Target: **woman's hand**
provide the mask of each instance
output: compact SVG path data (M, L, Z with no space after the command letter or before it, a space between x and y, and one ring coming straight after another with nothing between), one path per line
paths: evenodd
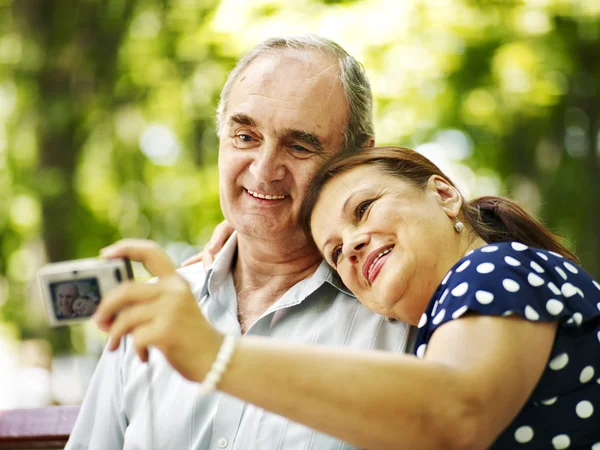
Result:
M118 348L122 337L128 334L132 335L136 351L144 363L148 360L148 347L153 346L160 350L172 366L187 379L194 381L201 381L214 361L223 338L204 318L186 281L175 271L175 267L168 256L156 243L149 241L126 239L102 250L101 255L107 258L126 257L143 263L149 272L158 278L157 282L143 283L132 281L123 283L108 294L101 302L94 316L99 327L109 333L110 341L108 347L112 352Z
M226 221L222 221L214 230L210 240L204 247L202 251L191 257L182 263L183 267L199 262L202 262L207 269L213 262L216 256L222 249L229 238L230 238L234 231L230 224Z

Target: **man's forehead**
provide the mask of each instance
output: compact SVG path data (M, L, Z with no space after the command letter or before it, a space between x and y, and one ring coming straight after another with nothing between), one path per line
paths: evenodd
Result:
M348 108L346 97L339 79L339 69L333 58L322 56L320 62L312 61L308 62L286 54L280 55L267 54L257 58L242 72L232 87L227 107L228 116L243 113L258 121L259 115L266 118L260 122L278 120L278 127L296 129L316 133L324 126L326 121L336 122L336 127L340 127L338 122L347 120Z

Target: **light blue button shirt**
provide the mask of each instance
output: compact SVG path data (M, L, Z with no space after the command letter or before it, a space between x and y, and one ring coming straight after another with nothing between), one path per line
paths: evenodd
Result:
M94 449L161 449L302 450L354 449L355 447L238 399L219 392L200 398L197 384L185 379L169 365L160 352L152 350L150 356L151 369L140 361L128 336L117 351L103 353L92 379L66 450ZM410 328L401 322L390 323L366 309L350 294L324 261L312 276L296 284L262 315L247 331L247 335L267 336L282 340L321 345L402 352L406 351ZM237 300L230 270L237 245L235 234L216 259L212 269L206 273L201 263L178 270L189 283L205 316L221 332L242 334L237 317ZM150 374L152 378L152 389L148 389Z

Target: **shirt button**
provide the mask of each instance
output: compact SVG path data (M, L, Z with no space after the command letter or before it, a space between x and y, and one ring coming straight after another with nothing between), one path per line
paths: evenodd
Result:
M226 448L228 444L228 443L227 439L223 438L219 438L217 442L218 447L221 448Z

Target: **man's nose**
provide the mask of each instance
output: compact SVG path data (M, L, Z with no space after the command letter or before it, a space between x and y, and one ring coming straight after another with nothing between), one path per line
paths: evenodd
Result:
M353 233L346 241L342 249L346 257L352 264L356 264L360 262L364 255L363 255L370 240L370 235L366 233L360 232Z
M276 144L265 142L258 151L250 167L250 173L259 181L268 182L284 180L286 171L283 159L283 149L278 148Z

